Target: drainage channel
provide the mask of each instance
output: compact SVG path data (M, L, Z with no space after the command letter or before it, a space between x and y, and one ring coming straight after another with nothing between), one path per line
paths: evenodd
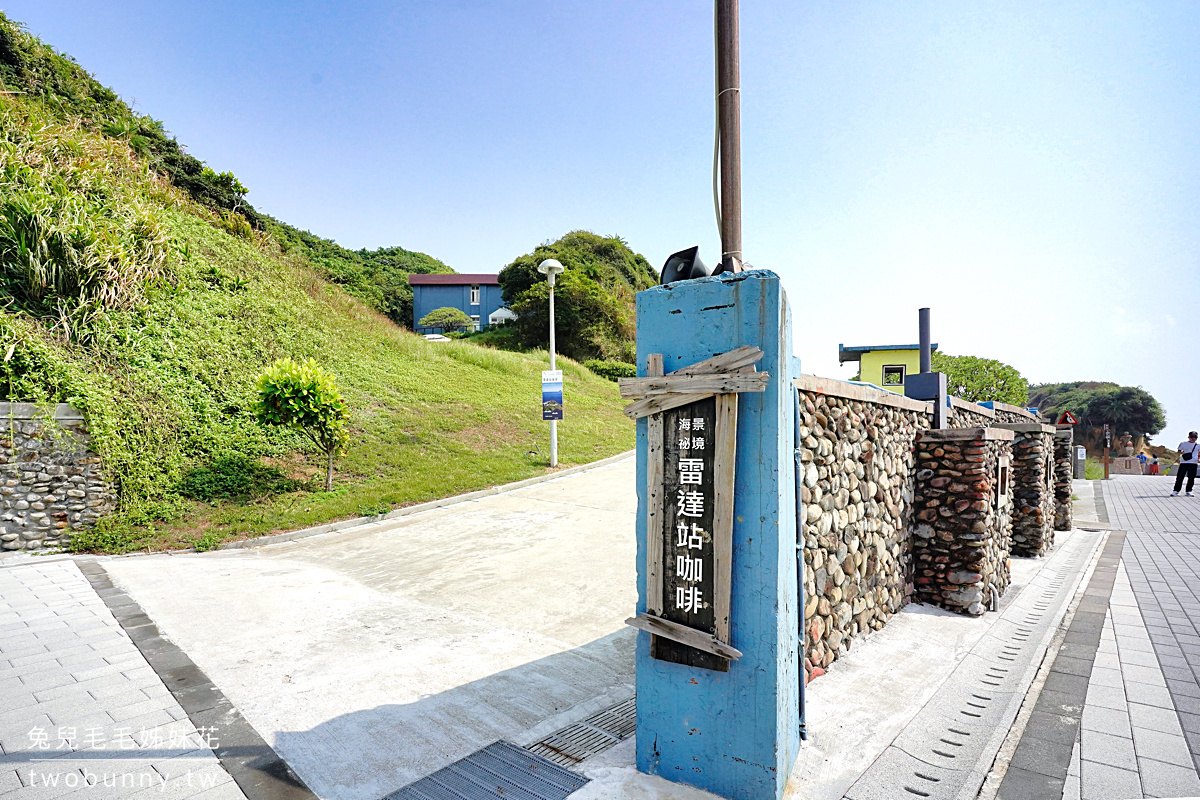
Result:
M1051 638L1103 533L1075 530L1060 545L1026 588L1008 606L929 701L844 796L849 800L858 800L974 797L982 784L992 760L1013 721Z
M566 727L525 748L500 740L387 796L385 800L563 800L590 780L570 769L589 757L604 751L633 735L636 727L636 699L629 698L582 721Z

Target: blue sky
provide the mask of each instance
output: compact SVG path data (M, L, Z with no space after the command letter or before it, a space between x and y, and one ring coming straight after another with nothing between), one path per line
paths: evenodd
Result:
M1167 409L1169 425L1158 441L1173 445L1200 422L1200 224L1200 3L879 3L746 1L742 6L745 249L749 262L782 275L795 313L795 348L808 372L848 378L836 361L837 345L916 341L916 308L932 306L935 338L945 351L1000 358L1034 381L1105 379L1148 388ZM3 9L166 126L199 158L239 176L259 209L353 248L398 245L436 255L460 271L494 271L541 242L578 227L622 236L657 267L674 250L699 243L710 264L719 250L711 202L712 10L710 3L550 2L164 3L135 0L114 4L66 0L0 0Z

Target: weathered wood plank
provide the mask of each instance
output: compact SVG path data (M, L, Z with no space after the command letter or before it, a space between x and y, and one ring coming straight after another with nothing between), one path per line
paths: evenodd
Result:
M648 418L647 482L647 612L660 616L663 609L663 489L664 485L663 474L664 442L662 414L654 414ZM647 375L660 377L663 373L663 354L649 354L647 358Z
M763 358L763 350L755 346L743 346L672 372L671 375L692 375L709 374L733 371L745 366L756 363Z
M713 392L693 394L678 394L660 395L639 400L624 407L623 412L629 418L636 419L663 411L691 404L712 397Z
M716 399L715 508L713 525L715 636L718 641L728 644L730 637L731 590L735 480L736 444L738 409L738 398L736 394L720 394Z
M764 372L735 372L729 373L702 375L681 375L673 374L661 377L623 378L619 380L620 393L623 398L638 399L668 394L716 394L765 391L770 375Z
M636 617L625 619L626 624L699 650L732 660L740 658L743 653L730 645L719 641L712 635L648 614L641 614Z

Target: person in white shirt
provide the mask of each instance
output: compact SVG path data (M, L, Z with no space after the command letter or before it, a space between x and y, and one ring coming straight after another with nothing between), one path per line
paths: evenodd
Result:
M1183 484L1185 475L1187 476L1186 495L1191 497L1197 471L1197 465L1200 458L1200 445L1197 441L1198 436L1196 431L1191 431L1186 442L1181 442L1177 449L1181 457L1178 466L1178 470L1172 496L1178 496Z

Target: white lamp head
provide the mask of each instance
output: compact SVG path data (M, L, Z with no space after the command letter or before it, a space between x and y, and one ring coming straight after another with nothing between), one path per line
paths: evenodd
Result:
M539 272L546 275L548 282L552 288L555 284L555 276L559 273L563 272L565 268L560 262L555 259L546 259L541 262L537 268Z

